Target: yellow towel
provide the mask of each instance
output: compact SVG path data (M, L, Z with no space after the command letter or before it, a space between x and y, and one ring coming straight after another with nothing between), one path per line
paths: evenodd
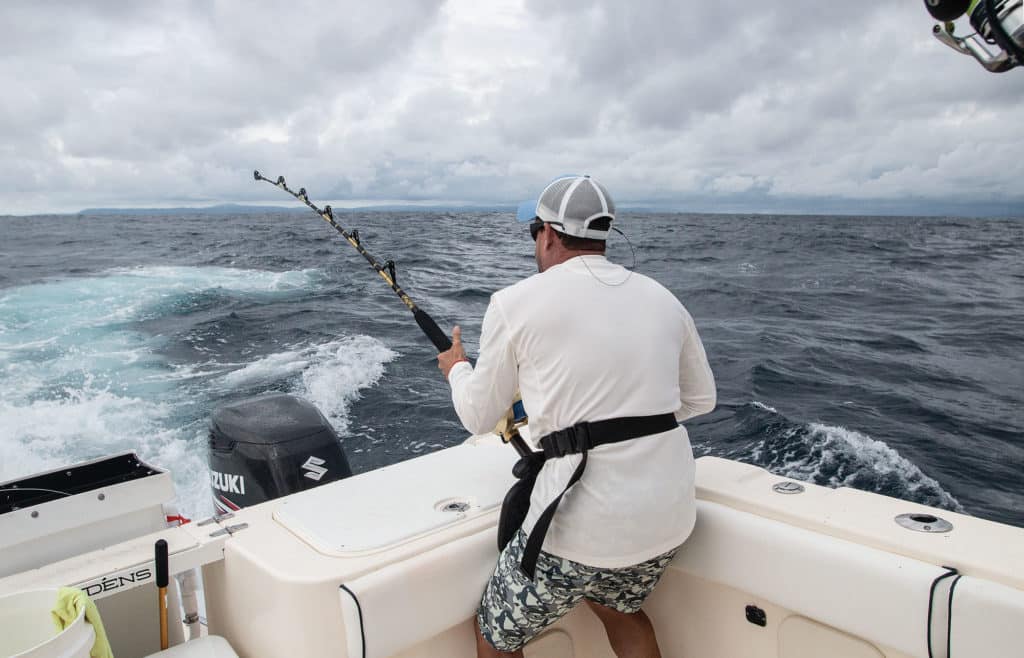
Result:
M51 612L57 630L62 631L76 619L80 611L85 607L85 618L93 627L95 634L95 641L90 652L90 658L114 658L97 608L94 602L81 589L63 587L59 589L56 603Z

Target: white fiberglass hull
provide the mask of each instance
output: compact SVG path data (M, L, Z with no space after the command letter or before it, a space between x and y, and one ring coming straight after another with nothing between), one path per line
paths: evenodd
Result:
M645 608L653 621L665 658L814 658L928 658L930 645L935 656L1020 656L1024 641L1024 530L863 492L806 485L802 494L778 493L772 486L786 480L755 467L717 458L698 459L698 524ZM0 593L55 585L88 583L150 564L152 542L160 535L171 541L171 572L202 566L209 632L227 638L240 656L457 657L474 655L472 620L479 596L496 560L495 528L500 500L510 483L514 451L480 436L466 444L245 509L208 525L187 524L0 579ZM582 606L527 647L526 656L613 657L598 620ZM941 516L954 526L946 533L915 532L895 524L894 517L906 513ZM114 602L152 585L139 583L105 596L109 627L126 623ZM946 565L956 567L963 577L943 577Z

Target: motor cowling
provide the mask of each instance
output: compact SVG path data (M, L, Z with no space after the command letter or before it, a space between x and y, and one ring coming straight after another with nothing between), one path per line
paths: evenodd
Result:
M212 415L209 436L209 459L213 500L218 512L225 513L335 481L351 475L351 469L338 436L322 413L310 402L288 394L270 394L245 399L219 407Z

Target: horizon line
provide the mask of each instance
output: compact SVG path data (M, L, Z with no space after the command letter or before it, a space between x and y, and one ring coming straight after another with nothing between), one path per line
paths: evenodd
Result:
M689 209L677 202L665 201L633 201L618 204L618 211L653 212L671 214L728 215L825 216L996 218L1024 219L1024 207L1009 209L1018 203L985 201L948 203L952 206L943 212L934 206L946 205L941 202L911 202L867 200L845 204L853 207L845 209L835 206L817 209L798 209L794 207L746 209L741 208L742 204L720 204L731 207L724 209L700 209L706 203L697 203ZM167 205L90 207L72 211L35 212L12 214L0 214L0 218L22 218L52 216L120 215L133 213L148 214L167 214L175 212L201 213L207 211L231 214L257 210L271 210L289 212L306 212L307 208L286 202L250 203L229 202L204 205ZM518 204L514 202L499 202L388 200L342 200L324 204L320 207L331 206L333 210L345 212L370 212L471 210L514 211ZM1006 210L995 214L968 213L965 208L972 205L984 207L990 212L1000 207ZM920 206L917 210L911 207L882 209L886 206L899 206L904 204ZM832 206L828 202L820 206Z

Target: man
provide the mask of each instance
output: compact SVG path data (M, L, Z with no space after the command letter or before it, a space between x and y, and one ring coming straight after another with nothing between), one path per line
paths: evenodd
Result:
M548 457L536 480L523 528L503 549L476 616L478 656L522 656L521 647L583 600L603 623L617 657L660 657L653 627L640 608L695 523L694 461L688 435L678 422L713 410L716 398L714 380L692 318L673 294L653 280L608 261L603 254L616 207L606 189L588 175L557 178L517 218L530 223L539 273L493 294L482 323L479 358L474 368L465 357L459 326L453 329L453 347L438 356L439 367L451 386L455 410L466 428L473 433L491 432L520 390L534 439L539 437Z

